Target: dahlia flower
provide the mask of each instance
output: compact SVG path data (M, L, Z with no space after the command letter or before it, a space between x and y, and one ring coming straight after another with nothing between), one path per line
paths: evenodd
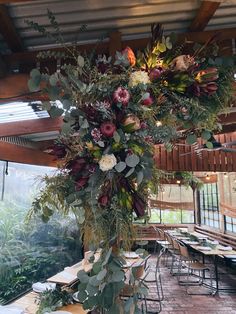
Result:
M107 155L103 155L99 162L99 166L101 170L105 172L106 171L111 170L117 163L116 156L115 158L114 154L105 154Z
M136 71L132 73L131 73L129 81L129 85L130 87L134 87L138 85L139 84L146 84L150 83L150 81L148 73L144 71Z

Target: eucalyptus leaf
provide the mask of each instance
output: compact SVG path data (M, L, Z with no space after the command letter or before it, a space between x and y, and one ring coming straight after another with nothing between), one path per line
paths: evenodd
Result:
M213 149L214 147L212 142L207 141L206 144L205 144L208 149Z
M189 133L186 139L186 142L190 145L191 145L197 142L197 136L195 134L191 133L190 135Z
M80 282L83 283L88 283L90 278L89 277L87 273L83 270L80 270L77 274L77 276Z
M130 176L130 175L134 173L135 169L136 168L131 168L126 174L125 176L126 178Z
M85 62L83 57L80 55L79 55L77 59L77 62L78 66L82 68L83 67L84 67Z
M119 143L120 141L120 136L118 132L116 131L115 130L113 137L116 143Z
M119 270L115 272L112 274L112 281L117 282L119 282L123 280L125 275L124 272L124 271Z
M127 156L125 160L126 164L130 167L134 167L137 166L140 160L140 159L137 155L133 154L128 156Z
M100 281L102 281L105 277L107 273L107 271L105 268L99 272L97 276L97 280Z
M117 164L115 167L116 171L120 173L121 172L126 168L126 163L122 161L121 161L118 163Z
M64 112L64 110L55 106L52 106L50 110L48 111L51 118L56 118L61 116Z
M208 140L211 138L212 134L210 131L206 130L204 130L203 132L202 130L201 136L203 139L207 141Z
M137 177L137 183L138 185L141 184L142 180L143 182L144 174L142 170L138 172Z

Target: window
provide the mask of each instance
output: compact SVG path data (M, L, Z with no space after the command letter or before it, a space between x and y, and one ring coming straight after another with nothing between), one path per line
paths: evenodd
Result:
M226 232L229 232L236 233L236 218L232 218L232 217L225 216L225 228Z
M39 177L46 174L50 175L54 170L53 168L28 165L13 163L8 163L0 161L0 304L7 302L13 298L31 288L33 282L42 281L60 271L65 267L73 264L77 262L82 258L81 253L81 246L78 228L74 217L66 218L59 216L59 214L54 214L53 218L47 223L43 223L39 217L34 218L29 224L25 224L25 218L31 206L33 200L41 187Z
M163 189L156 198L154 195L150 201L151 213L151 218L149 222L152 223L179 224L184 223L194 223L194 213L193 192L191 188L186 189L185 187L174 184L167 184L163 185Z
M201 224L211 227L218 228L220 227L219 220L219 213L218 194L218 190L217 183L211 183L207 184L204 184L203 188L198 192L199 198L199 204L201 216Z

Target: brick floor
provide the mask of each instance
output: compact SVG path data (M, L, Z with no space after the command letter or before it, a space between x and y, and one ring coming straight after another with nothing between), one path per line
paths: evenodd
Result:
M220 293L214 296L210 295L187 295L185 286L180 286L177 282L177 278L171 275L167 267L162 265L161 268L162 279L164 294L164 300L162 303L162 314L205 314L236 314L236 293ZM151 313L157 311L157 304L148 302L148 308ZM193 289L196 293L196 288L198 292L206 292L210 291L203 287L194 287L190 289ZM156 294L155 286L150 286L150 296L155 298ZM153 256L151 262L151 267L154 267L154 258ZM235 282L230 284L236 288L236 279Z

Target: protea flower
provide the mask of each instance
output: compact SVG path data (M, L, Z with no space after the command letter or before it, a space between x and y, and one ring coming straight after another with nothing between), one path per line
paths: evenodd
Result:
M100 128L102 135L106 136L107 137L113 137L114 132L116 131L116 127L113 123L108 121L109 122L103 122L100 127Z
M126 47L122 52L124 54L126 54L128 61L129 59L130 66L132 66L133 67L136 63L136 59L135 55L133 51L130 47Z
M209 94L207 95L211 95L213 94L217 91L218 87L218 85L214 82L209 82L209 83L202 85L200 85L200 86L204 93Z
M140 129L141 128L141 124L140 120L137 116L133 114L131 114L127 115L127 116L123 122L124 127L125 126L132 125L132 131L135 131Z
M130 98L130 95L128 90L122 87L118 87L114 93L113 94L113 98L114 102L118 103L122 103L123 106L127 106L129 102Z
M163 72L163 68L159 67L156 67L152 69L149 74L149 77L151 81L155 81L157 79L161 76Z
M196 73L195 80L200 83L204 83L211 82L217 80L219 76L218 71L218 69L214 67L210 68L209 68L202 70L201 70Z
M98 198L98 202L100 205L105 207L108 203L109 201L109 199L107 195L103 195Z
M145 202L137 193L133 193L133 208L138 218L144 216L146 207L146 203Z

